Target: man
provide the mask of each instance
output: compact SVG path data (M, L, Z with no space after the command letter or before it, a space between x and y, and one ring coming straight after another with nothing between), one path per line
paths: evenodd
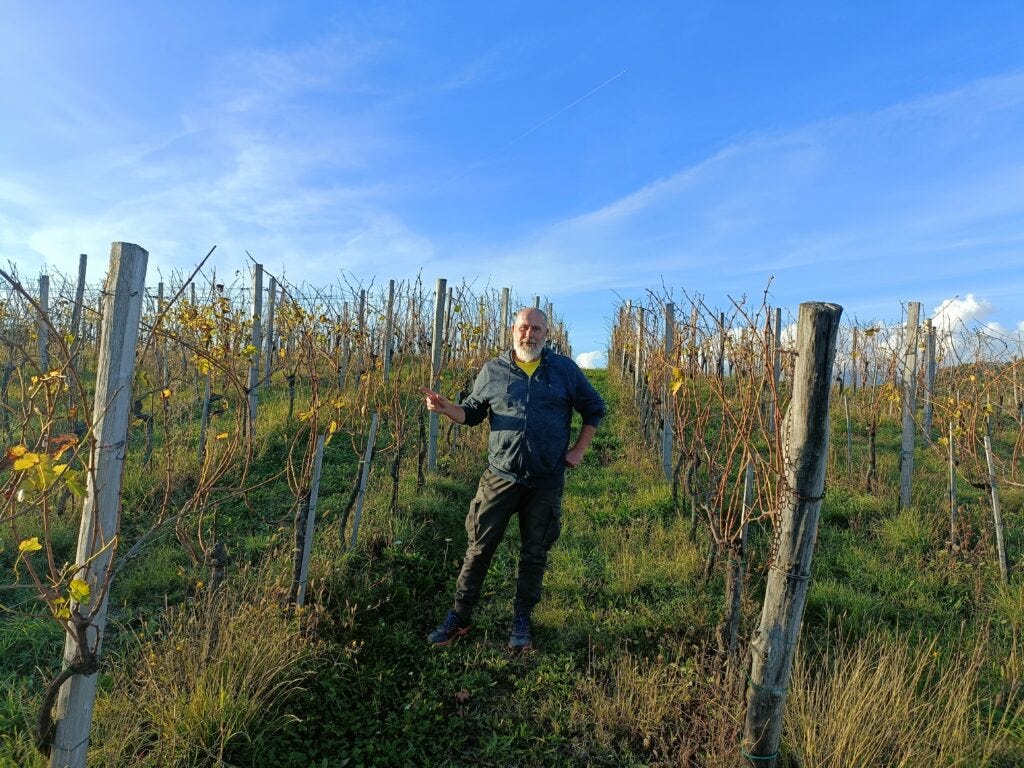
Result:
M547 318L538 308L521 308L512 325L513 349L485 363L476 379L472 393L460 405L423 386L427 410L442 414L457 424L476 425L489 418L489 465L483 474L466 519L468 546L456 587L454 607L428 639L434 646L447 646L470 631L472 611L478 601L487 570L512 516L518 516L521 543L512 632L508 645L514 651L532 648L529 614L539 600L548 551L561 533L561 500L566 467L578 467L605 412L605 404L575 362L546 348ZM581 413L583 425L575 443L569 447L572 410Z

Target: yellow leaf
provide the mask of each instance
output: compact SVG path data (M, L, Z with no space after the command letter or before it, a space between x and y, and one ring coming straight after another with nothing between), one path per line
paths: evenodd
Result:
M169 399L172 395L172 390L169 388L164 388L161 393L163 398L165 399Z
M54 599L51 605L51 608L55 617L59 619L70 619L70 611L68 607L66 598L59 597Z
M314 410L310 410L305 412L298 413L298 417L300 421L308 421L312 418L314 414Z
M15 461L13 465L13 468L18 471L22 471L30 469L39 464L41 460L41 456L35 453L27 452Z
M227 432L224 432L217 434L215 438L217 440L224 440L228 438L228 434Z
M42 549L42 545L37 537L34 537L20 541L18 549L20 553L28 553L38 551Z
M9 448L7 452L9 457L13 459L18 458L24 455L27 451L27 447L23 445L17 445Z
M336 433L338 426L336 420L332 420L329 425L328 432L330 434Z
M671 373L671 390L673 395L675 395L681 387L683 383L683 371L679 368L673 367Z
M69 593L72 599L80 603L86 603L90 595L90 586L84 579L76 578L71 581L69 588Z

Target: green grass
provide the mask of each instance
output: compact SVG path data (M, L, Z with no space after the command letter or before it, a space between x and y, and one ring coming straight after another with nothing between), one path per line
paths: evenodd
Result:
M450 649L431 649L424 638L449 607L465 543L464 516L483 465L485 429L463 430L454 453L442 443L444 473L431 476L423 493L415 494L415 451L405 453L397 516L390 513L389 453L378 456L362 516L359 547L342 550L337 529L358 461L349 438L339 433L326 450L309 590L312 606L304 629L279 626L283 638L301 637L309 665L289 695L268 703L265 728L256 720L223 747L224 764L296 766L503 765L734 765L739 701L715 681L714 633L723 605L723 562L702 579L709 543L705 525L692 538L689 514L675 509L654 450L638 441L633 404L609 372L590 373L611 409L581 467L567 475L562 538L551 553L542 602L534 613L536 652L514 657L505 650L515 583L519 533L512 524L493 563L470 636ZM898 427L884 420L878 435L879 485L874 494L864 491L865 445L859 433L851 476L845 471L845 440L835 440L804 619L803 642L813 673L847 652L841 648L882 636L899 648L921 637L938 637L938 656L949 658L960 641L985 636L987 657L978 685L993 697L1021 673L1012 651L1024 637L1024 600L1019 577L999 586L985 493L962 488L968 542L957 552L949 551L943 462L925 449L919 450L913 507L896 512ZM102 719L129 708L135 685L157 685L174 669L192 669L199 680L209 669L184 663L196 654L168 624L164 606L205 605L210 567L190 561L170 528L122 572L112 592L108 663L116 674L104 677ZM228 586L239 606L275 606L289 572L293 494L281 473L297 424L286 424L287 399L275 396L261 408L262 429L243 494L233 493L242 478L230 472L212 498L201 528L227 542L231 560ZM0 613L0 724L5 735L0 761L30 761L27 736L42 678L54 671L62 637L53 622L28 605L15 614ZM160 474L128 462L125 535L137 535L160 492ZM757 620L771 531L753 527L741 635L747 639ZM1024 548L1024 493L1008 488L1003 503L1011 555ZM168 659L161 678L146 664L148 647L164 648ZM71 552L76 532L69 515L58 530L58 549ZM189 727L200 728L232 713L209 705ZM180 477L171 498L186 498L190 480ZM201 521L193 516L186 531L194 538ZM167 702L187 702L188 685ZM179 764L216 764L195 755ZM14 564L9 541L0 566ZM97 733L113 733L110 720Z

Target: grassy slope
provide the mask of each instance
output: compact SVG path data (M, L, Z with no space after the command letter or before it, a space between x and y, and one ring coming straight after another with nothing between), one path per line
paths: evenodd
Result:
M407 457L400 516L388 516L385 459L377 466L357 551L340 553L335 528L351 475L351 458L339 440L321 495L321 530L313 571L316 671L273 711L297 717L273 734L252 723L246 737L231 739L222 757L232 765L619 765L726 764L732 757L737 707L709 681L707 654L722 598L719 576L704 584L699 577L706 540L688 540L689 521L676 515L652 451L637 445L632 407L604 371L591 376L609 400L611 411L582 467L570 473L565 493L563 536L552 552L543 601L535 613L536 652L514 657L505 650L514 584L518 532L511 526L488 579L472 635L447 650L428 648L424 637L448 608L465 541L462 520L484 462L478 431L448 460L447 475L433 478L422 496L412 494L413 458ZM896 516L888 503L860 492L858 480L830 477L806 614L805 650L833 655L838 636L849 640L886 635L907 646L917 638L939 637L937 656L947 655L967 638L981 634L993 618L981 684L994 692L1017 670L1010 650L1024 623L1024 594L1019 581L997 588L985 536L985 509L979 497L967 501L977 536L973 552L952 559L943 551L942 468L926 453L920 462L918 507ZM19 724L33 665L46 662L55 638L44 622L25 617L2 626L6 709L10 728ZM157 605L169 590L188 595L199 574L186 572L170 543L126 575L116 600L127 609ZM225 509L226 526L237 524L236 554L257 562L267 543L287 547L275 526L289 521L274 508L286 499L260 498L261 523L253 527L245 509ZM1012 553L1021 551L1021 495L1008 494L1004 506ZM890 429L880 432L880 460L897 453L898 435ZM129 647L116 663L145 676ZM271 444L258 466L269 472L280 463ZM747 597L744 636L759 610ZM766 544L764 532L754 532L754 552ZM755 595L761 578L755 569L750 578ZM116 712L119 692L111 690L111 711ZM881 466L882 477L893 477L892 467ZM8 745L6 755L26 755ZM268 569L282 571L280 557Z

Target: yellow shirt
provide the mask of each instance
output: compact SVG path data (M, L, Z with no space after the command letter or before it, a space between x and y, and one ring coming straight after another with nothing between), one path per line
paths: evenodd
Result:
M523 362L516 359L516 363L520 369L521 369L526 373L528 377L532 377L533 374L539 366L542 359L538 357L537 359L531 362Z

